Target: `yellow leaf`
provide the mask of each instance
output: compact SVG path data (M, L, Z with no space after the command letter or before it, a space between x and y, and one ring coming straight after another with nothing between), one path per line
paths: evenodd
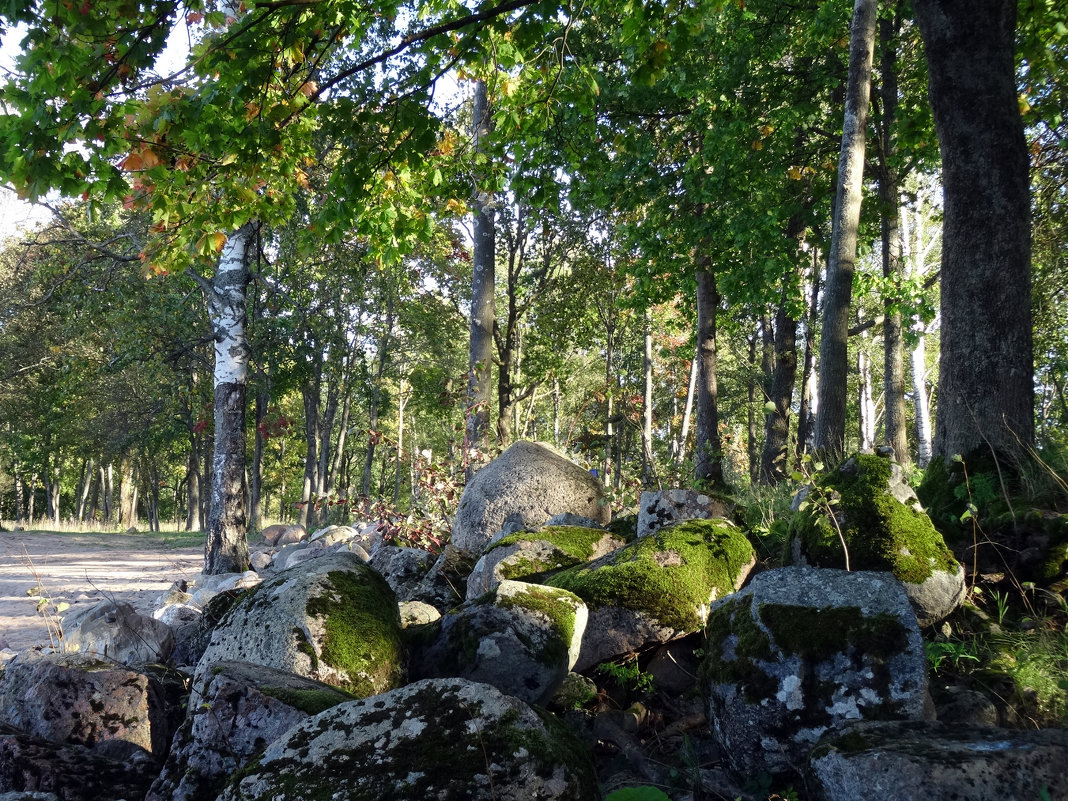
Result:
M450 198L446 203L446 211L460 215L466 215L468 212L466 204L461 200Z
M801 168L797 166L792 166L788 168L787 173L788 178L795 181L800 181L803 175L803 172Z
M222 232L216 232L211 235L211 240L212 248L216 253L220 251L227 241L227 235Z
M763 148L763 142L759 139L753 141L751 147L755 151L761 151Z

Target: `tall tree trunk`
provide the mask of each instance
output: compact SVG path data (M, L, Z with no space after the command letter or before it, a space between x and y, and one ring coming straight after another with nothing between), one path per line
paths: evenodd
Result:
M695 479L709 487L715 485L717 489L724 489L724 475L721 440L718 428L717 316L720 299L714 274L709 269L699 269L696 274L697 340L699 367L697 387L697 408L695 458Z
M317 450L320 437L319 398L321 391L322 362L318 362L314 368L314 373L309 382L303 387L302 391L305 414L305 456L299 524L306 528L316 526L316 494L318 461Z
M784 480L787 473L787 451L789 435L791 407L797 372L797 354L796 341L798 322L789 313L785 289L776 315L774 344L775 350L775 367L768 387L768 401L774 405L774 410L769 411L765 418L765 442L760 461L760 480L765 483L776 484Z
M214 340L214 443L209 510L207 523L204 572L209 575L245 571L248 567L249 554L246 535L245 486L245 433L246 391L250 350L246 327L247 290L250 278L249 264L258 227L255 223L248 223L232 233L222 248L216 273L210 282L196 276L205 292Z
M812 279L805 320L801 386L795 459L799 465L803 455L814 447L813 437L816 412L818 408L817 371L816 372L814 340L819 316L820 279L821 275L818 252L813 248L812 263Z
M124 529L135 528L139 523L138 508L138 477L136 467L131 457L124 455L120 461L119 518L120 528Z
M325 523L325 514L328 492L328 474L331 463L330 457L334 424L339 403L339 388L337 379L330 381L328 385L326 403L320 418L318 463L316 477L316 493L323 503L323 520Z
M556 446L561 445L560 434L560 416L561 392L559 378L554 375L552 383L552 389L551 393L553 413L553 441Z
M892 160L897 150L893 137L898 103L898 37L901 23L900 3L895 3L893 17L885 17L879 20L879 38L881 54L881 85L879 94L881 101L878 131L879 188L883 274L888 284L895 289L900 286L903 270L900 237L900 221L901 203L898 177L893 168ZM903 321L897 298L892 295L885 298L883 335L884 353L884 414L886 443L893 448L896 461L902 465L910 465L905 408L903 343Z
M398 393L397 443L395 453L396 472L394 484L393 499L393 508L398 510L402 473L405 409L407 398L404 388L404 382L402 378Z
M615 426L614 422L615 412L614 404L615 394L613 390L615 346L614 327L606 331L605 364L605 440L602 481L608 487L612 478L614 461L613 452L615 445Z
M101 463L100 470L101 503L103 520L106 527L110 527L113 522L114 509L113 498L113 465L109 462L106 466Z
M1018 103L1014 53L1017 0L915 0L915 14L925 46L929 80L929 94L942 157L944 209L941 275L941 340L935 456L947 459L987 446L1005 454L1034 444L1031 300L1029 160Z
M856 0L851 28L849 67L831 246L828 262L820 352L819 398L815 436L816 448L833 457L841 456L845 449L848 360L847 348L849 320L863 187L863 175L876 23L877 0Z
M747 338L748 349L747 358L747 364L749 375L746 382L747 394L746 402L747 432L747 451L750 482L756 483L759 473L759 450L757 432L757 414L756 410L758 402L763 407L763 390L758 398L757 387L768 383L770 367L767 363L763 364L760 370L762 381L758 383L757 344L761 332L757 331ZM767 323L767 317L763 316L762 323ZM764 357L765 362L768 355L765 348Z
M476 187L472 263L472 294L469 329L469 362L464 457L468 479L473 473L471 458L472 449L483 452L488 451L489 421L494 340L493 334L495 318L495 216L494 195L488 188L486 179L480 176L480 185ZM476 81L472 117L473 139L476 150L484 151L486 139L491 132L491 117L486 82Z
M200 529L200 521L199 512L201 505L200 494L200 486L199 455L197 446L198 438L196 434L191 433L190 451L187 458L186 473L186 517L184 527L184 531L191 531Z
M347 442L348 427L350 422L352 391L350 387L345 393L343 403L339 431L332 462L327 479L327 489L331 490L338 485L338 480Z
M652 315L648 308L645 313L644 326L643 381L644 386L643 397L643 412L641 432L642 458L642 482L644 486L653 487L656 473L653 446L653 348Z
M926 379L927 372L926 363L925 337L921 326L915 344L911 351L910 360L914 402L914 417L917 441L917 463L920 468L926 469L933 455L932 430Z
M79 524L83 523L88 500L95 475L95 467L93 458L88 458L83 461L81 473L80 489L78 495L77 502L76 519Z
M35 493L38 475L35 471L31 474L28 486L28 507L27 518L30 525L33 526L35 519L35 509L36 495Z
M676 465L681 467L685 460L685 456L688 439L697 381L699 370L699 355L696 351L691 363L687 393L680 430L679 446L676 458Z
M15 523L23 526L26 522L26 513L24 501L24 490L21 467L17 459L15 459L12 468L14 484L15 500Z
M858 379L858 394L859 424L858 428L860 449L864 451L870 451L874 449L875 442L876 422L875 418L876 414L871 363L871 344L868 330L861 334L861 341L857 349Z
M270 367L261 374L257 385L254 403L255 439L252 465L250 470L249 493L249 531L260 531L263 527L263 509L262 486L264 450L267 436L265 429L270 400Z

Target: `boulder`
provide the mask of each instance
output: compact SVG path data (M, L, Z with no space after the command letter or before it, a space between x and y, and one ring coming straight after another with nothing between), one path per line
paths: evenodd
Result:
M568 512L586 517L602 524L609 522L611 514L600 482L585 469L575 464L547 446L539 443L521 441L513 444L500 456L479 470L466 485L453 522L451 545L476 558L509 518L525 527L539 526L554 515Z
M351 700L352 696L334 687L273 668L241 662L219 662L194 692L185 722L175 736L165 765L146 796L144 801L196 801L217 796L231 775L297 723L334 705Z
M202 607L206 606L211 599L220 594L240 590L249 589L259 584L264 579L253 570L249 570L241 573L231 573L206 575L202 574L198 577L193 595L193 602Z
M504 579L526 580L542 576L548 572L592 561L625 545L625 540L600 528L582 527L570 525L547 525L534 531L524 531L507 535L494 540L475 564L467 582L467 599L472 600L482 594L491 591Z
M1061 729L1033 730L1009 730L996 728L948 726L932 722L861 722L827 734L813 750L809 765L819 798L825 801L852 801L859 798L877 798L881 801L913 801L920 798L995 801L1068 798L1068 731Z
M129 603L104 600L92 607L69 615L63 619L64 643L67 650L94 655L128 665L142 665L165 662L173 651L175 643L173 631L168 625L139 613Z
M0 720L32 735L59 743L77 744L92 747L105 741L122 740L158 756L164 754L172 732L159 688L147 675L118 664L81 653L43 654L27 649L7 666L0 681Z
M389 545L381 545L375 551L369 562L370 566L380 573L400 600L407 600L411 598L419 584L434 565L435 559L434 555L421 549Z
M885 456L857 454L848 459L835 471L818 481L817 486L795 505L799 508L790 521L791 553L795 564L842 569L846 564L841 539L847 543L850 570L888 571L903 582L921 626L933 625L948 616L963 600L965 584L963 567L957 562L911 490L903 480L900 467Z
M599 559L556 573L544 583L569 590L581 598L591 610L576 670L582 671L603 661L699 631L706 621L710 604L742 586L756 560L752 545L738 527L723 518L680 523L635 541Z
M464 600L467 580L474 563L474 558L447 544L431 568L417 586L408 599L427 603L443 611L451 609Z
M586 750L551 716L538 714L524 703L489 686L455 679L427 679L372 698L345 703L305 720L267 748L262 757L229 785L219 801L248 801L292 797L296 787L303 798L390 799L394 801L424 801L428 799L467 799L474 801L526 801L530 799L587 801L597 796L596 784Z
M275 524L262 529L261 534L265 543L271 546L282 544L280 541L284 537L287 542L296 542L308 536L307 532L303 526L286 524Z
M347 553L328 554L280 573L243 596L215 629L196 669L195 681L202 682L215 664L221 661L242 661L274 667L341 687L360 698L396 687L404 670L398 611L395 596L383 579L357 556Z
M587 608L578 597L564 590L505 580L491 593L442 618L437 636L413 662L413 675L420 677L458 677L491 685L503 692L531 703L546 704L577 659L587 620Z
M686 520L719 517L729 518L731 510L729 504L723 500L690 489L671 489L666 490L642 492L640 499L637 532L638 537L646 536L668 525Z
M80 745L60 744L0 726L0 793L48 793L42 797L66 801L126 801L143 798L155 773L150 757L145 755L122 759L113 759Z
M746 588L714 605L706 627L706 654L701 673L713 733L731 768L742 778L759 774L786 775L802 766L818 737L852 719L922 719L925 713L927 665L917 622L901 584L891 574L791 567L759 573Z

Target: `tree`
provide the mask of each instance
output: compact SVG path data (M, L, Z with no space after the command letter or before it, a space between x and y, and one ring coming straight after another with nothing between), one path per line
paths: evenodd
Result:
M915 13L924 42L929 76L929 94L941 151L944 198L941 280L941 338L935 456L947 460L956 455L967 456L978 449L1009 455L1034 444L1034 401L1031 306L1029 161L1018 100L1014 56L1014 39L1017 5L1013 0L916 0Z
M820 350L819 398L815 436L816 449L841 456L845 448L847 349L849 318L863 187L863 176L872 66L874 59L877 0L856 0L850 38L850 57L831 246L828 260Z

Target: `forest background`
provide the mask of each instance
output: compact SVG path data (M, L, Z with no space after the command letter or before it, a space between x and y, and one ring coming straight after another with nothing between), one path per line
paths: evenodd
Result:
M176 526L209 532L209 552L276 519L312 526L370 517L388 522L399 541L435 547L443 542L466 475L518 438L549 440L602 477L618 510L633 509L640 489L672 485L760 493L807 472L806 450L835 454L890 442L900 462L918 470L981 446L1036 455L1063 471L1068 440L1068 221L1065 211L1068 12L1050 0L899 3L596 0L585 4L416 2L166 2L24 3L0 2L4 40L20 38L21 54L7 78L0 121L0 172L21 197L51 204L51 222L8 239L0 256L0 519L118 528ZM966 183L953 170L952 113L971 115L996 134L1007 126L1009 146L976 147ZM959 92L938 104L938 77L972 69L987 104ZM985 181L1003 182L1023 164L1024 192L984 207ZM188 38L187 62L162 75L156 59L174 35ZM949 327L988 340L947 340ZM962 204L979 215L961 227ZM977 377L962 393L960 371Z

